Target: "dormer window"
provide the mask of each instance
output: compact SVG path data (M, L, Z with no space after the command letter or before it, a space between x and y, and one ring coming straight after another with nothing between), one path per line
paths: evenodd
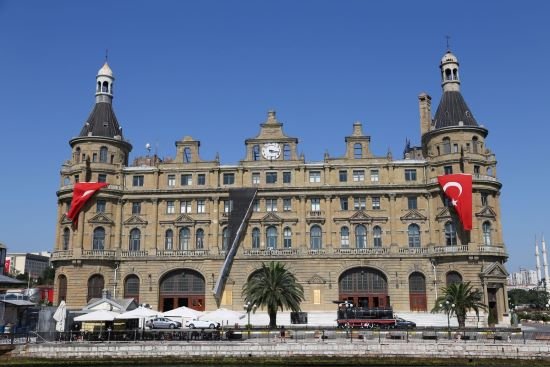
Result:
M284 144L283 151L283 159L286 160L290 160L291 158L291 152L290 145L288 144Z
M362 145L360 143L356 143L355 145L354 143L354 157L355 159L359 159L362 158Z
M192 157L190 148L188 147L186 147L185 149L184 147L183 158L184 163L190 163L191 161L191 157Z
M256 161L260 159L260 149L259 145L254 145L252 150L253 160Z

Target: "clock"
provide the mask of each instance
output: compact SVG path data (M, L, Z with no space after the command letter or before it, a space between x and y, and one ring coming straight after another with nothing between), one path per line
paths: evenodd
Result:
M269 159L271 160L279 158L279 157L281 153L281 146L277 143L265 143L262 148L262 154L265 159Z

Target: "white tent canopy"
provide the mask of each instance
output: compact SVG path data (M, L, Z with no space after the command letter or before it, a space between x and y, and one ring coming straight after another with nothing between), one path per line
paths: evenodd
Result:
M89 313L81 315L74 318L74 321L82 322L107 321L112 321L116 318L115 317L121 315L118 313L106 310L100 310Z
M208 312L203 314L199 319L203 319L221 323L223 325L232 324L241 322L240 320L245 318L246 315L243 313L223 308L221 308L214 311Z
M203 312L195 310L185 306L181 306L181 307L168 311L164 312L162 316L169 317L180 317L185 318L194 319L198 318L204 314Z
M140 319L152 317L160 316L164 315L161 312L153 310L148 308L143 307L139 307L135 309L121 314L120 314L115 317L117 319Z
M65 325L67 312L65 300L62 300L59 304L57 309L53 315L53 318L56 322L56 331L60 332L64 332L65 330Z

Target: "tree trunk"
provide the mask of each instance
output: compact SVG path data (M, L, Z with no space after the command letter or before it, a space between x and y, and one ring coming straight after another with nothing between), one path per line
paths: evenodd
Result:
M460 328L465 328L466 315L464 314L456 314L459 327Z
M270 329L276 329L277 327L277 320L276 322L277 316L277 312L275 311L268 311L269 319L270 319L269 326Z

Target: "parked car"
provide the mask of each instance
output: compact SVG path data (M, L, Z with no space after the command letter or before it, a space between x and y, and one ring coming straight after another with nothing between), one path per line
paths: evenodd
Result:
M152 329L170 328L171 329L177 328L181 328L183 323L162 317L158 317L149 320L146 322L146 326L151 328Z
M207 328L212 329L221 327L219 323L213 321L205 320L193 319L195 320L190 320L186 321L186 327L193 329L199 328L202 329Z
M411 329L416 328L416 323L411 321L406 320L402 318L397 317L396 319L395 328L402 329Z

